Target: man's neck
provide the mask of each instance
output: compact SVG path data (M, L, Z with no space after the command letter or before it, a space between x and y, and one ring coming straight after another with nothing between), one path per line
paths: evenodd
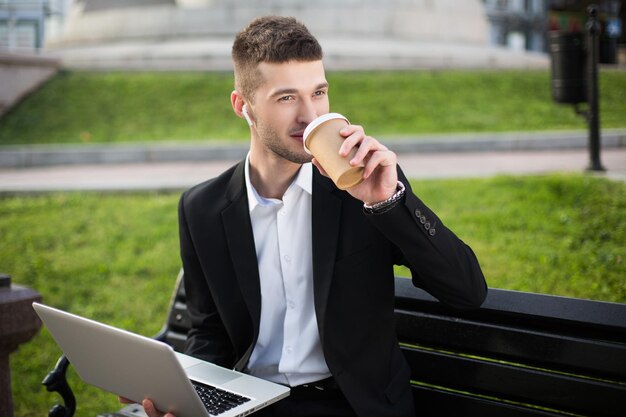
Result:
M260 155L252 149L250 153L249 163L250 165L250 181L259 195L265 198L281 199L300 169L301 165L286 160L276 155L267 155L269 154Z

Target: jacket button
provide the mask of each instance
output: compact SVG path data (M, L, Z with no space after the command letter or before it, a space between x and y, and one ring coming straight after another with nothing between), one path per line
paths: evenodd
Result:
M430 229L429 232L430 236L434 236L436 234L436 230L433 228L434 229Z
M414 213L417 218L420 218L421 215L421 211L419 209L415 209Z
M424 228L427 230L429 230L431 225L429 224L431 223L427 222L424 224Z
M426 220L425 216L421 215L423 216L420 216L420 223L423 224L427 221Z

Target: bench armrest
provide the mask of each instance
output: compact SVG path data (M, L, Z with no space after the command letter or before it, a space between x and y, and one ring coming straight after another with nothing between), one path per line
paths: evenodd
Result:
M46 386L47 391L52 392L58 392L63 399L65 405L57 404L51 408L48 414L48 417L73 417L76 409L76 402L75 397L66 379L66 375L70 362L63 354L57 362L55 368L46 376L42 382L42 384Z

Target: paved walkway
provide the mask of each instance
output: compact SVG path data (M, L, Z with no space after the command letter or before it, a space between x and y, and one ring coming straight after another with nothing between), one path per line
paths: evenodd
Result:
M156 190L162 191L181 190L217 175L237 161L233 159L215 161L199 162L192 161L148 163L49 166L18 169L14 168L0 169L0 193L43 192L65 190L119 191ZM589 162L588 151L581 149L564 150L502 151L415 153L399 153L399 160L408 177L418 179L468 177L486 177L501 174L520 175L559 172L584 172ZM610 148L602 151L601 160L607 172L597 174L626 182L626 148Z
M245 156L248 148L248 142L235 143L213 142L187 143L151 143L70 145L0 146L0 193L41 192L67 190L96 190L105 191L128 190L182 190L217 175ZM398 154L399 161L407 176L417 179L467 177L484 177L502 174L519 175L558 172L584 172L589 165L586 131L543 132L467 133L381 140ZM602 132L601 162L607 171L598 174L626 182L626 129L608 129Z

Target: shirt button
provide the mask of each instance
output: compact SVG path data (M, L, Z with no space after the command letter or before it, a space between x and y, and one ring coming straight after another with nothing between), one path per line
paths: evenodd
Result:
M285 261L289 263L290 261L291 263L291 257L289 255L285 255L284 258Z
M289 309L294 309L295 307L295 303L293 301L289 301L288 304Z
M290 354L292 353L292 348L290 347L286 347L285 349L285 353L289 355Z

